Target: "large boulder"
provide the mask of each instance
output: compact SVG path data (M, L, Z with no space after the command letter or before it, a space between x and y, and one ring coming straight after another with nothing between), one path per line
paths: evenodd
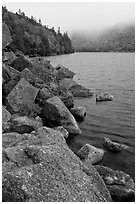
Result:
M10 65L17 57L16 56L12 51L8 52L4 52L2 57L2 61L5 63Z
M8 26L4 23L2 23L2 49L3 49L12 42L12 40Z
M73 107L75 108L71 108L70 111L74 117L78 120L83 120L86 115L86 108L84 107Z
M109 190L113 200L119 202L129 201L133 201L135 194L135 187L133 179L127 174L121 171L115 171L109 168L104 166L96 165L95 167L96 169L99 173L107 186L108 190Z
M103 159L104 155L105 152L103 152L105 151L99 148L97 148L89 144L85 144L77 153L77 155L82 161L86 166L98 163Z
M11 79L12 80L19 75L20 72L19 72L10 66L6 65L7 64L2 63L2 75L5 80L5 83L4 84L8 83Z
M5 158L7 158L3 163L3 184L2 197L3 201L8 202L52 202L102 202L111 201L110 195L100 176L94 168L90 169L90 170L84 166L80 160L68 147L62 134L49 128L43 127L36 131L31 134L32 135L28 134L25 139L18 140L16 144L8 148L4 149Z
M32 131L37 129L41 127L42 127L43 123L42 125L42 121L41 118L37 116L35 119L31 117L25 116L13 115L11 118L11 132L17 132L21 134L28 133L32 132Z
M103 140L103 146L107 148L109 151L116 152L120 152L120 151L128 149L128 146L126 145L111 141L109 138L104 137Z
M32 62L29 60L30 59L22 55L20 56L14 60L11 64L12 67L21 72L22 71L26 68L31 67L33 66Z
M57 72L56 75L57 80L61 80L65 78L73 78L75 74L75 73L71 71L65 67L61 65L59 65L55 68Z
M93 96L93 91L84 87L83 86L78 84L72 79L69 79L65 78L59 81L59 87L60 89L65 91L68 90L72 93L74 97L88 97Z
M11 112L15 113L19 112L23 109L27 108L27 106L30 110L32 106L33 108L34 101L39 90L38 89L34 87L30 84L23 78L18 82L18 83L12 90L8 95L7 98L7 104L9 108L11 111Z
M38 93L35 101L42 106L43 104L44 106L45 101L50 98L54 96L54 95L51 90L48 89L50 88L45 88L47 87L40 89Z
M59 97L55 96L54 96L45 101L43 109L43 118L47 119L48 120L56 126L62 126L66 129L67 129L69 133L76 134L80 134L81 132L77 124L77 123L72 115L66 107Z

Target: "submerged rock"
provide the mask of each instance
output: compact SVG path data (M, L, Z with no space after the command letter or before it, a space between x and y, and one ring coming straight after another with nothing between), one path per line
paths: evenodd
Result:
M60 132L63 136L66 140L67 139L69 135L69 133L66 129L61 126L56 126L58 127L54 127L53 129Z
M60 125L64 127L69 133L76 134L80 134L81 132L77 124L77 123L72 115L66 107L59 97L55 96L51 98L50 97L47 101L46 99L43 109L43 118L45 118L54 124L56 125L54 126Z
M86 108L84 107L73 107L75 108L71 108L70 111L74 117L78 120L83 120L86 115Z
M103 146L105 146L109 151L116 152L120 152L120 151L128 149L128 146L126 145L111 141L109 138L104 137L103 140Z
M133 179L127 174L121 171L115 171L109 168L104 166L96 165L95 167L96 169L99 173L106 184L108 189L109 190L113 200L118 202L131 201L132 201L135 195L135 187Z
M43 127L29 135L28 133L25 140L18 140L15 147L14 146L9 148L4 149L5 156L9 159L3 163L3 186L2 197L3 201L8 202L8 201L15 202L83 202L102 202L111 201L111 197L102 180L94 168L90 169L86 168L79 159L68 147L64 138L62 134L49 128Z
M99 162L103 159L105 151L104 153L104 150L103 150L99 148L97 148L89 144L85 144L77 153L77 156L80 157L80 158L85 165L87 166L93 164L95 164Z
M31 109L31 108L33 105L35 99L38 92L38 89L34 87L30 84L23 78L18 82L18 83L12 90L7 97L7 103L9 107L13 113L16 113L25 108L28 107Z
M42 127L42 122L41 118L38 118L40 117L34 119L34 118L26 116L13 115L11 118L11 132L17 132L21 134L28 133L32 132L32 131L37 129L41 127Z
M8 26L4 23L2 23L2 49L3 49L12 42L12 40Z

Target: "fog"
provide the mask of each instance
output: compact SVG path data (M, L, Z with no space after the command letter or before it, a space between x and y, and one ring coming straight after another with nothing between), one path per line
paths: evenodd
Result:
M82 32L95 33L100 32L105 29L111 27L115 25L123 24L134 23L135 19L135 7L134 3L125 2L121 3L116 3L118 2L112 3L100 3L86 2L88 3L80 2L75 3L71 2L58 2L54 3L44 2L37 3L31 2L6 2L2 5L6 5L7 9L13 12L17 12L20 8L23 13L29 17L34 16L37 20L41 19L43 25L49 25L49 27L54 27L56 31L60 25L62 32L68 31L69 34L76 32Z

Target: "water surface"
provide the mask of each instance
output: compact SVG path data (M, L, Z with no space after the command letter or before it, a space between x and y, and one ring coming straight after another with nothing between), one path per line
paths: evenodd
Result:
M92 89L95 93L104 92L112 94L114 96L114 100L110 102L95 103L95 95L90 98L86 98L76 99L75 104L78 106L85 106L87 109L87 115L84 121L79 123L79 126L82 131L82 134L73 138L69 139L68 144L71 149L75 152L85 144L88 143L97 147L103 148L106 151L105 156L101 163L102 164L110 167L116 170L121 170L129 174L134 178L135 170L135 57L134 53L73 53L75 54L56 56L48 57L48 58L53 66L58 66L56 65L61 64L67 67L76 73L75 80L79 83L87 87ZM129 146L129 149L123 151L119 153L113 153L106 150L102 145L102 141L103 137L107 137L114 141L119 141L117 142L123 143Z

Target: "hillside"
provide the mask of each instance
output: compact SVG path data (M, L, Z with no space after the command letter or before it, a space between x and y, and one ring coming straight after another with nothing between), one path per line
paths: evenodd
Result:
M122 26L120 25L104 31L97 36L95 35L83 34L75 33L71 36L72 44L75 50L78 51L98 52L134 52L135 50L135 26L131 24L132 25L128 25Z
M8 11L6 7L2 7L2 22L6 23L9 28L13 41L11 45L10 43L9 49L13 50L17 49L21 51L26 55L33 56L43 56L56 55L73 53L73 49L72 47L70 38L68 36L67 32L63 34L60 31L60 27L57 32L54 29L54 27L50 28L41 24L40 18L38 23L32 15L29 19L25 14L25 13L20 10L19 10L18 14L16 11L16 14Z

